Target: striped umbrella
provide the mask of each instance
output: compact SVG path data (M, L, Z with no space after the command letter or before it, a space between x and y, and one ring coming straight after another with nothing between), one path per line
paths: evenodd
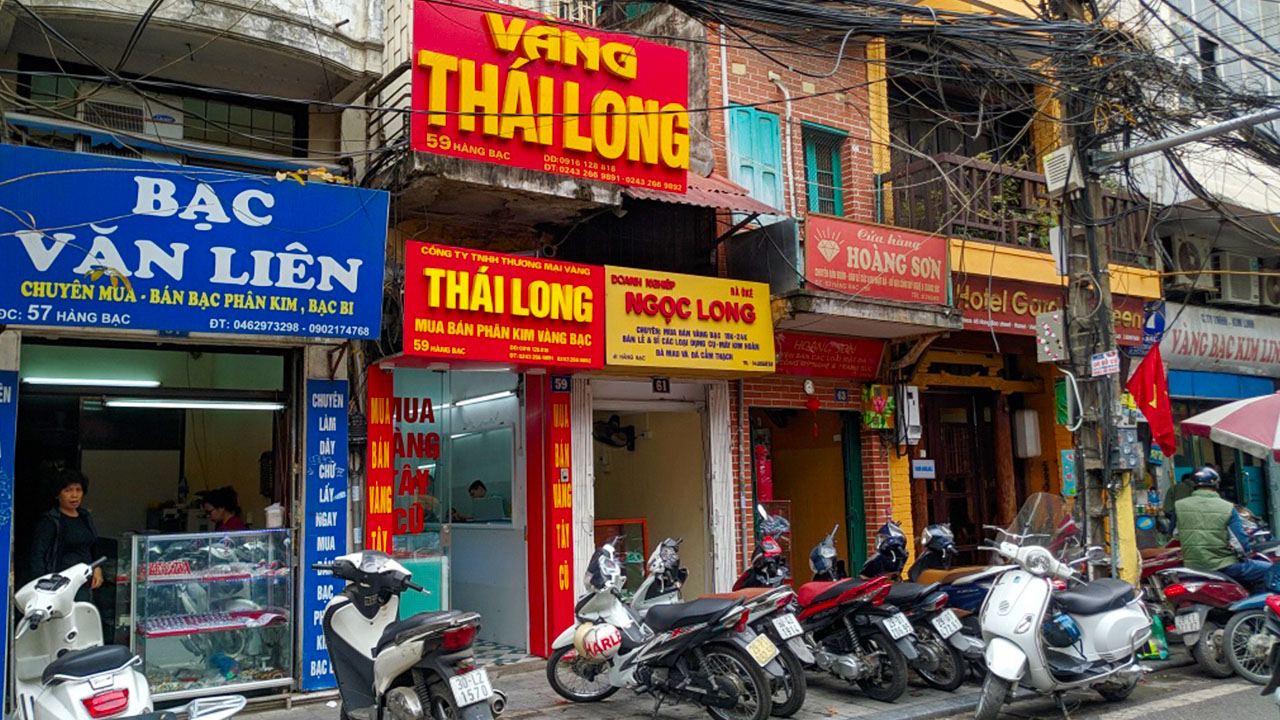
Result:
M1265 457L1270 453L1280 462L1280 393L1233 401L1181 421L1181 429L1192 435L1207 437L1217 443L1240 450L1256 457Z

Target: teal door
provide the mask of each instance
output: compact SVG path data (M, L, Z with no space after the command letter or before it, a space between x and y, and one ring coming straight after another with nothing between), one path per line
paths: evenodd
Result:
M849 552L849 574L855 573L867 561L867 537L862 464L861 437L862 413L847 412L842 414L843 423L842 436L844 455L845 495L846 499L845 525Z

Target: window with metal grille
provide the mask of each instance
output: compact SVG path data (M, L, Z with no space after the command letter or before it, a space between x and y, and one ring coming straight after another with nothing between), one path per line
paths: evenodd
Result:
M841 167L841 151L846 138L842 135L805 124L802 129L806 168L806 184L809 212L844 216Z
M283 155L301 153L303 140L299 137L297 117L293 114L270 109L195 97L185 97L183 102L186 115L183 130L184 138L199 141Z

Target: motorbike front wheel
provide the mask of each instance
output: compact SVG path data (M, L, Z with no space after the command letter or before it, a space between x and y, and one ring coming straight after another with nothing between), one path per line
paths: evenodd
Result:
M731 708L721 708L708 705L706 709L709 715L717 720L766 720L772 711L771 688L769 678L757 662L744 650L734 645L715 643L703 649L699 669L711 676L713 680L726 680L738 690L737 703Z
M1238 613L1227 623L1223 637L1223 650L1232 668L1243 678L1258 685L1266 685L1271 677L1271 666L1270 661L1271 647L1275 640L1266 627L1266 618L1263 610L1259 609Z
M974 716L975 720L995 720L1008 697L1012 686L1011 682L992 674L988 674L983 683L981 694Z
M963 683L966 673L966 664L960 651L943 638L927 623L919 623L915 628L918 640L917 649L924 648L922 655L926 652L937 659L932 668L926 669L922 667L915 668L918 675L931 687L949 692L955 690Z
M1208 676L1219 679L1231 677L1234 673L1233 669L1226 657L1225 646L1225 632L1213 621L1205 620L1196 643L1191 648L1190 653L1197 663Z
M572 645L554 651L548 660L546 668L547 679L553 690L562 697L572 702L585 703L602 701L617 692L618 688L608 684L608 669L600 663L592 663L578 657L576 650Z
M789 718L799 711L804 704L807 692L807 681L804 668L797 657L785 647L780 647L779 661L784 665L785 677L775 683L772 696L772 713L773 717Z
M874 676L856 681L860 688L869 698L884 702L894 702L906 691L908 668L906 658L891 639L879 630L859 639L868 653L876 658L876 670Z

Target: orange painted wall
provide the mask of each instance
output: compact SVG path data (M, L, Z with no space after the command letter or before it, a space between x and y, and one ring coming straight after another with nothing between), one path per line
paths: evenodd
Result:
M809 552L837 523L841 526L836 542L839 555L847 561L849 557L844 526L846 501L844 483L843 452L841 440L842 420L837 412L802 410L789 418L785 428L779 428L766 420L765 426L771 428L773 455L773 491L775 500L791 500L792 526L792 569L797 581L809 580L807 561Z

